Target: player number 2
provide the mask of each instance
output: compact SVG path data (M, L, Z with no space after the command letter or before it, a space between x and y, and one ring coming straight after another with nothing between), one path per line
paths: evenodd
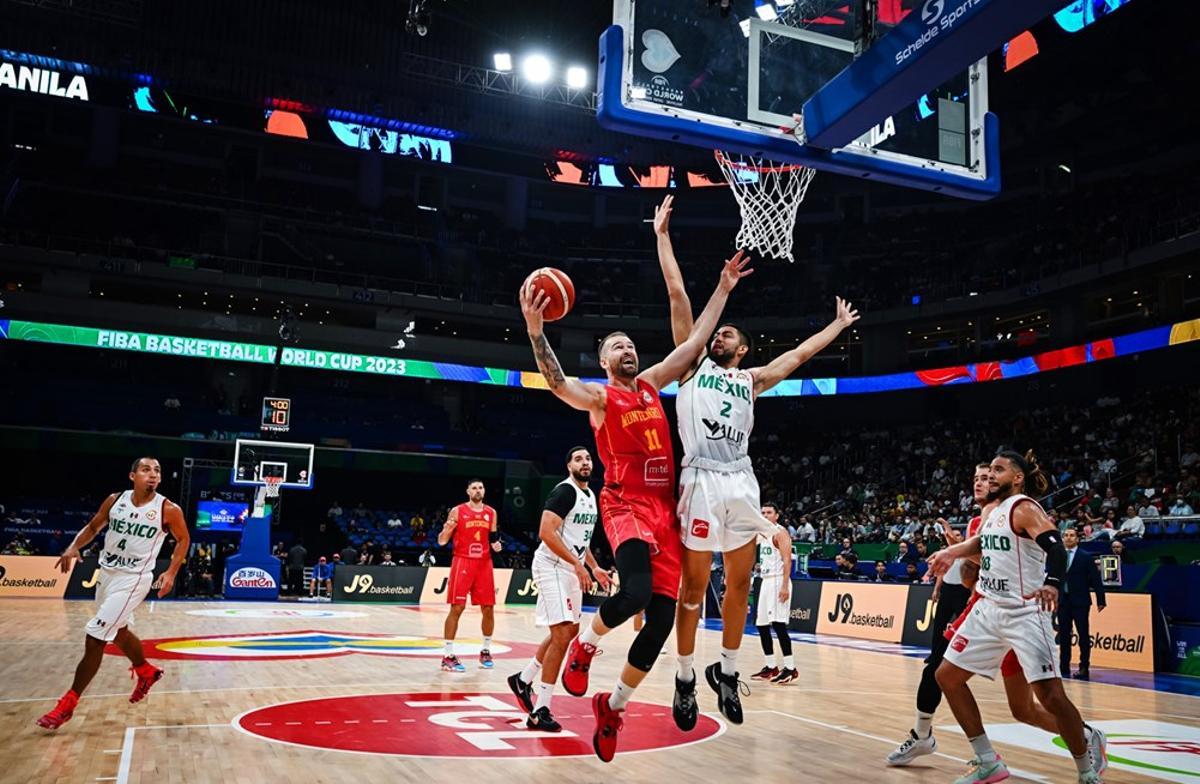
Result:
M650 451L661 451L663 448L656 430L646 430L644 434Z
M729 417L732 406L732 403L729 401L724 401L720 412L720 416L727 418Z

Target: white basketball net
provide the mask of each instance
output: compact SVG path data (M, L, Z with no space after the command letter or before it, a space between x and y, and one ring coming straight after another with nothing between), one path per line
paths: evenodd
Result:
M792 254L794 229L798 207L804 199L816 170L801 165L776 163L752 156L724 152L717 150L714 154L739 206L742 222L736 241L736 247L755 250L762 255L794 261Z

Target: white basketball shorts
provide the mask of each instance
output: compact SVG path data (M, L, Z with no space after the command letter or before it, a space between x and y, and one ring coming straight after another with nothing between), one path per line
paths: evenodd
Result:
M541 628L566 623L579 623L581 615L582 597L582 589L578 578L573 569L567 565L547 563L536 556L531 565L532 578L537 590L535 624Z
M761 515L760 492L759 485L753 471L749 469L728 473L693 467L682 468L680 479L680 498L677 508L680 520L683 543L689 550L727 552L735 550L754 540L759 533L770 536L773 526Z
M154 580L154 575L149 568L142 574L117 571L101 568L96 593L96 611L84 629L89 636L106 641L113 641L121 628L134 625L133 611L146 597Z
M992 600L984 597L978 600L951 640L945 656L945 660L967 671L994 679L1007 652L1011 649L1015 654L1028 682L1062 677L1058 665L1058 653L1050 614L1033 605L1019 608L1002 607Z
M762 578L756 604L756 626L766 626L777 622L787 624L790 619L790 606L791 600L790 579L780 575ZM779 592L785 584L789 588L786 600L779 600Z

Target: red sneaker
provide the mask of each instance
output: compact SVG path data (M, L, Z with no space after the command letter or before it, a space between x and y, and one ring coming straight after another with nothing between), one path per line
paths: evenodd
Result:
M164 671L151 664L147 663L140 668L130 667L131 678L135 678L137 682L129 699L129 703L138 703L144 699L153 685L163 677Z
M62 696L54 708L34 722L40 727L50 730L56 730L72 718L74 710L78 703L78 697L71 691Z
M623 710L615 710L609 704L610 693L602 692L595 694L592 701L593 711L596 721L596 727L593 737L593 745L598 758L605 762L611 762L615 754L617 743L617 734L623 727Z
M571 641L562 675L562 683L565 690L572 696L581 697L585 695L588 689L590 665L594 656L600 653L595 645L581 642L578 636Z

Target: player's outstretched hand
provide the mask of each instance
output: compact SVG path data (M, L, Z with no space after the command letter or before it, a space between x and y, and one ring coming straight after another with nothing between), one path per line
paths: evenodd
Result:
M751 262L744 250L739 250L734 257L726 261L720 277L719 286L727 292L731 292L741 279L753 273L753 269L746 266Z
M1026 599L1036 599L1042 610L1049 612L1055 612L1059 597L1059 589L1051 585L1043 585L1032 593L1023 597Z
M575 572L583 592L590 593L593 588L593 581L591 575L585 566L580 562L576 561L574 565Z
M157 582L158 592L157 596L164 599L173 589L175 581L175 575L170 572L165 572L159 576Z
M77 551L73 548L69 548L57 559L55 567L65 574L72 570L75 559L79 557Z
M613 585L611 573L607 570L597 567L593 572L596 584L604 591L610 591Z
M673 199L673 195L667 195L661 204L655 208L655 213L653 223L654 233L659 236L669 236L669 222L672 209Z
M860 318L859 312L847 301L840 297L836 297L836 315L835 320L843 329L851 325Z
M934 553L927 558L928 570L928 575L934 578L945 574L953 563L955 559L949 555L947 549L943 549Z
M532 335L541 334L543 327L543 314L550 301L548 297L544 291L538 291L535 296L533 286L528 284L522 286L520 293L520 302L523 315L526 321L528 333Z

